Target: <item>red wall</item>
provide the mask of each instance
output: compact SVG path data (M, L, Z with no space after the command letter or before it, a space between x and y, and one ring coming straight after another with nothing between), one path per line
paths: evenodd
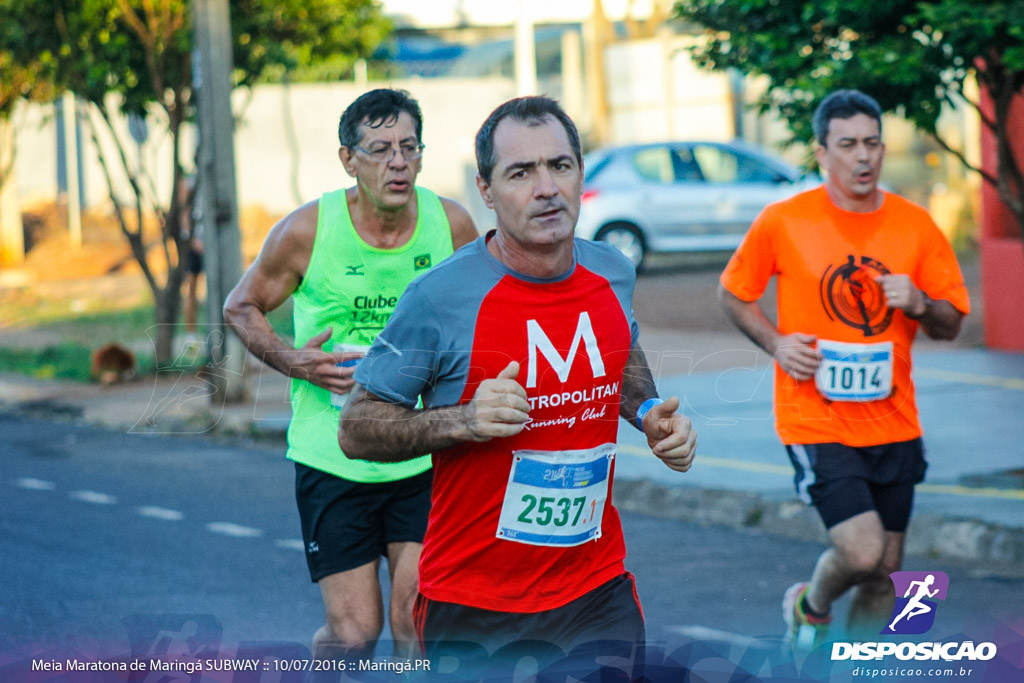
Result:
M990 348L1024 352L1024 242L1017 222L1000 198L996 189L986 181L982 186L982 209L980 243L982 300L984 316L985 341ZM1017 96L1011 111L1009 134L1017 159L1024 164L1024 96ZM995 176L997 165L995 136L982 125L981 151L983 168ZM990 114L993 110L991 99L983 89L982 96L982 109Z

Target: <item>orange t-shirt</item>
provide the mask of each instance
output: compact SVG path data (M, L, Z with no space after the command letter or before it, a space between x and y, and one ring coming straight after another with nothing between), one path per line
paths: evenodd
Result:
M861 402L830 401L819 393L814 380L796 381L775 364L775 413L777 430L784 445L835 442L857 447L909 440L921 436L911 375L911 345L919 324L886 305L883 291L873 278L885 274L904 274L933 299L948 301L965 315L970 309L968 294L952 248L924 209L887 191L880 209L867 213L848 212L834 205L823 186L767 207L757 219L721 275L722 286L743 301L759 300L772 276L778 277L778 330L783 334L799 332L815 335L821 340L865 344L892 341L892 393L886 398Z

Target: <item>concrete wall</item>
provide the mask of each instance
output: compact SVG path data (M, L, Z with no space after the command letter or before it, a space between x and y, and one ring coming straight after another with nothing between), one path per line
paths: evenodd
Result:
M236 91L232 106L241 116L235 137L239 206L260 205L272 214L282 214L326 191L352 184L337 157L337 127L340 114L353 99L372 87L392 86L407 89L419 100L424 116L423 140L427 145L420 182L439 193L467 203L482 222L488 220L474 186L475 167L473 142L476 131L492 109L515 94L511 79L414 80L364 84L344 83L259 86L251 91ZM53 201L57 194L57 135L53 106L22 105L16 115L16 178L18 194L24 207L40 201ZM140 154L164 203L170 192L172 143L158 111L148 117L149 136L138 150L123 119L113 122L117 136L126 141L128 163L135 165ZM109 202L108 190L87 123L81 125L86 206L103 206ZM114 166L110 169L118 184L118 200L129 204L133 201L123 172ZM182 160L187 167L193 162L194 130L189 126L183 137ZM98 116L91 114L103 147L112 149L112 137Z
M699 70L685 49L692 43L692 38L680 36L665 37L612 44L606 50L605 65L610 121L611 142L615 144L680 139L731 140L734 136L732 96L728 75Z

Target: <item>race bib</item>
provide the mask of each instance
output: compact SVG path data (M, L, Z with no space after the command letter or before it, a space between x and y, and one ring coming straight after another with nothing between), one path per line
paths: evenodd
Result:
M349 344L334 344L334 350L344 352L357 352L365 354L369 349L368 346ZM349 394L339 394L332 392L330 394L330 402L332 406L340 409L344 407L347 402ZM358 365L362 358L356 358L337 363L337 367L349 367Z
M616 450L615 443L608 443L591 449L560 451L543 451L521 450L512 452L514 457L496 534L497 538L531 545L561 547L575 546L600 537L603 513L608 493L609 477Z
M893 358L893 345L892 341L870 344L846 343L819 339L817 348L823 358L815 376L816 386L821 395L832 401L865 402L887 398L892 390Z

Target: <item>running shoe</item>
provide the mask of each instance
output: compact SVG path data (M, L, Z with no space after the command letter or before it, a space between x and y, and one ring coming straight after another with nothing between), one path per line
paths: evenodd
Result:
M783 612L783 617L787 625L786 640L795 651L808 652L821 643L826 641L830 625L832 620L831 616L823 618L816 617L805 612L802 605L803 598L809 586L809 582L800 582L791 586L785 593L782 604Z

